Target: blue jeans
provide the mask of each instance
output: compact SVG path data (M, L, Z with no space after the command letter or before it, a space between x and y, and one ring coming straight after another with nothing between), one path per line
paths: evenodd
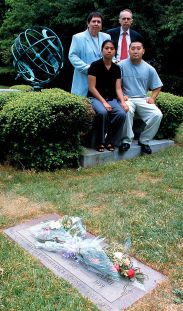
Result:
M107 144L111 143L115 146L119 146L121 142L121 135L124 123L126 117L126 113L122 107L121 108L120 102L116 99L110 100L106 100L112 108L112 112L109 112L99 100L93 97L89 97L93 108L96 113L96 124L97 140L97 144Z

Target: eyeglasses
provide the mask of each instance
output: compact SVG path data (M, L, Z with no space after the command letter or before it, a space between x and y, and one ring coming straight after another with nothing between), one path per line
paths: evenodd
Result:
M123 18L120 19L124 20L131 20L131 18L123 17Z

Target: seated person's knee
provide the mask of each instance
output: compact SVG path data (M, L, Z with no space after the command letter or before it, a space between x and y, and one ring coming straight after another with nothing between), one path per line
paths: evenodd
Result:
M154 115L155 118L161 120L163 116L162 112L160 110L156 110L156 113Z
M126 118L126 114L125 111L122 110L118 112L118 118L122 119L122 120Z
M101 118L107 118L108 117L108 113L107 110L103 109L105 110L100 110L97 114L98 117Z

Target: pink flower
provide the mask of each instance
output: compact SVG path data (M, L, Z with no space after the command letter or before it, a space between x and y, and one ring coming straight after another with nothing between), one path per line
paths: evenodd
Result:
M120 272L120 265L118 264L114 264L114 268L119 272Z
M135 270L133 269L129 269L128 272L128 277L131 278L129 279L134 278L135 274Z
M44 229L43 227L43 231L50 231L50 228L49 227L45 227Z
M126 258L125 261L125 265L128 267L129 266L131 262L129 258Z

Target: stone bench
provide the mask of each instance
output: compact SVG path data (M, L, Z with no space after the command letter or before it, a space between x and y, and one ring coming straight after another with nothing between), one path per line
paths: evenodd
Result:
M117 147L113 153L105 149L106 150L102 153L96 151L96 142L95 119L95 114L93 110L89 104L88 109L88 133L82 135L81 139L83 147L83 151L81 155L80 165L83 167L91 167L109 162L113 162L121 160L126 160L141 155L141 148L138 144L138 139L141 132L144 129L145 123L136 115L134 119L133 129L134 133L134 140L129 150L125 152L119 152ZM163 139L159 140L153 139L149 144L152 150L152 153L157 152L173 145L175 141L167 139Z
M88 167L92 167L109 162L115 162L121 160L127 160L141 155L141 148L138 144L138 140L134 140L129 150L125 152L119 152L117 147L114 152L111 152L105 149L104 153L97 152L96 149L83 147L83 151L81 157L80 164L81 166L86 168ZM174 141L172 140L166 139L163 139L159 140L151 140L149 144L152 150L152 153L154 153L174 145Z
M95 121L93 117L93 124L87 134L84 138L82 142L82 145L87 148L96 148L96 136L95 125ZM142 120L137 117L139 116L135 116L134 121L133 127L134 135L134 139L138 139L142 130L144 129L145 125L145 124Z

